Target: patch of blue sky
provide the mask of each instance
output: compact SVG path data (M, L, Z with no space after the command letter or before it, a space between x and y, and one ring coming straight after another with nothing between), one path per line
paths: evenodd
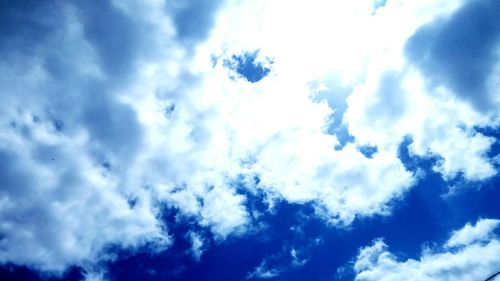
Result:
M328 123L327 133L337 136L339 143L335 149L340 149L348 143L354 142L355 138L350 134L347 126L343 122L343 116L347 108L346 98L353 92L353 88L349 86L345 86L335 77L331 77L331 78L324 80L312 82L310 86L313 93L311 97L315 102L326 102L332 111Z
M266 59L268 63L264 63L257 61L259 50L251 52L246 52L240 55L232 55L231 58L224 60L223 63L225 66L231 69L243 77L248 81L252 83L255 83L261 80L268 75L271 71L270 65L272 65L272 60Z
M423 170L425 174L418 184L402 198L393 202L392 215L356 219L352 226L344 229L330 226L315 216L313 205L290 204L285 202L277 204L272 213L266 212L267 207L262 197L246 194L249 198L247 204L263 215L258 219L265 224L265 228L257 232L238 237L233 237L223 242L214 241L211 234L186 217L182 217L175 209L165 209L164 219L170 227L175 239L174 246L162 253L154 255L148 252L127 251L119 250L117 260L109 264L109 280L245 280L248 275L266 259L275 258L269 269L279 269L279 275L269 280L323 280L327 279L352 280L354 276L350 263L360 247L369 244L374 238L383 237L393 253L403 259L418 259L423 247L441 244L448 238L451 230L459 228L466 223L482 217L498 218L500 208L497 203L500 198L500 192L497 187L500 183L500 178L496 177L485 183L465 183L469 186L458 193L446 196L451 183L443 181L440 175L431 170L437 158L423 158L411 156L407 148L412 139L408 138L400 145L400 156L408 170ZM191 245L185 235L190 231L197 231L203 235L210 245L203 254L199 262L194 260L190 252ZM290 253L291 249L299 251L307 262L300 266L292 266ZM12 276L27 274L25 270L18 269ZM314 242L317 246L303 247Z
M387 1L388 0L374 0L373 3L374 8L377 9L385 6Z
M294 247L299 248L315 239L321 239L317 247L308 247L303 255L309 260L302 266L291 266L290 257L282 254L282 259L274 262L274 266L281 269L280 274L272 280L352 280L354 276L350 263L360 247L368 244L377 237L384 237L392 252L401 258L418 258L423 246L441 243L447 239L452 229L456 229L480 217L498 218L500 193L496 187L500 182L498 177L479 189L471 188L445 199L442 195L447 192L447 185L438 174L433 173L428 169L434 160L408 159L419 163L419 168L427 168L427 176L400 201L395 204L392 215L357 219L349 229L340 229L326 225L323 221L315 217L312 206L283 203L277 205L273 214L265 213L261 219L268 226L264 231L240 237L233 237L221 243L211 240L211 246L204 252L200 261L195 261L189 252L190 244L184 234L196 228L195 223L176 218L176 211L168 211L165 216L176 239L173 247L160 254L152 254L147 251L118 251L117 259L109 264L109 280L125 281L138 279L147 281L168 280L243 280L265 259L287 251ZM4 280L26 280L27 276L36 281L38 274L25 268L14 267L14 271L8 271L5 267L0 273ZM78 269L74 269L61 279L55 278L50 280L82 280Z
M133 256L126 258L129 263L119 263L111 264L111 272L116 276L111 280L135 280L130 277L129 268L138 263L144 264L142 273L136 272L135 277L147 278L142 280L243 280L266 258L277 256L293 247L298 248L318 238L318 247L308 247L303 254L307 261L303 266L295 267L290 265L290 256L281 255L281 261L274 261L274 268L280 269L278 276L269 280L321 280L337 278L336 280L352 280L354 276L350 263L360 247L369 244L374 238L383 237L393 252L399 257L404 259L411 258L418 259L423 247L443 243L449 236L451 231L479 218L498 218L500 207L497 203L500 199L500 192L497 187L500 183L500 177L496 177L485 183L464 183L469 185L458 193L446 197L451 184L444 181L440 175L431 170L437 158L423 158L411 156L407 148L412 139L408 138L400 145L400 157L409 171L424 170L424 177L404 197L394 202L391 215L366 218L357 218L351 226L345 229L328 226L325 222L314 215L313 205L290 204L283 201L275 206L273 213L267 213L261 197L249 197L249 202L263 215L260 219L266 226L265 230L241 237L234 237L223 243L215 243L204 253L200 262L194 262L187 252L189 245L181 240L182 247L168 251L160 257L153 257L145 255ZM185 255L182 262L176 264L172 262L160 262L181 270L170 270L176 275L165 279L161 279L165 275L148 275L146 263L151 262L149 267L154 268L158 259L170 260Z
M381 8L385 7L387 2L387 0L373 0L372 3L372 15L373 15Z
M500 179L494 179L490 185L484 186L479 190L472 190L447 198L442 196L447 190L447 184L436 174L429 172L428 176L415 187L400 201L396 203L392 215L357 219L349 229L340 229L326 225L322 220L315 218L312 206L283 203L277 205L273 214L266 214L260 219L268 225L265 231L241 237L234 237L222 243L214 243L203 255L200 262L193 261L188 251L190 245L185 241L179 240L180 246L175 246L159 256L152 256L147 253L137 254L125 254L117 262L110 264L110 272L111 280L176 280L244 280L263 260L278 256L282 259L274 261L269 269L279 269L279 275L269 280L350 280L354 278L350 263L360 247L368 244L377 237L383 237L397 257L418 259L423 247L446 241L451 230L459 228L467 222L475 220L480 217L497 217L500 209L497 205L500 193L494 186L500 184ZM300 251L300 247L309 243L319 238L317 247L308 247L303 255L308 261L302 266L291 266L291 257L283 254L295 247ZM423 167L432 165L432 160L418 160ZM158 270L158 268L169 268L169 271ZM343 270L339 276L339 268Z
M366 145L364 146L359 146L358 149L364 156L368 158L372 158L375 153L377 153L378 149L376 146L372 146Z

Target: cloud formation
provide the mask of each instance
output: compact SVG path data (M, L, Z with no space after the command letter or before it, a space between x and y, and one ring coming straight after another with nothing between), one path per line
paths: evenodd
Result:
M498 173L488 152L495 140L477 129L498 126L498 115L495 96L497 29L447 57L442 55L442 46L474 36L472 31L457 36L456 25L490 29L496 23L489 11L494 2L428 1L358 1L348 4L337 1L224 1L148 1L117 2L13 2L0 12L2 21L0 51L5 57L0 64L0 144L0 262L24 265L60 273L71 265L85 266L110 257L105 252L112 246L134 249L148 247L161 251L175 239L161 217L163 208L171 208L210 231L216 241L253 231L256 223L245 194L260 195L270 211L278 201L313 205L317 214L335 226L348 226L358 217L390 214L393 206L418 180L418 176L407 170L398 155L398 147L409 135L413 141L409 149L413 155L440 158L434 168L446 181L460 176L471 181L487 180ZM235 69L226 63L245 55L252 54L251 64L264 73L248 80L234 75ZM450 67L451 60L481 52L478 76ZM190 231L194 258L201 258L205 239ZM254 273L276 275L263 266ZM479 99L469 98L471 90L477 91ZM476 14L491 16L476 21ZM235 72L256 72L246 68Z
M117 100L115 75L123 76L129 65L121 66L110 56L116 46L109 46L109 39L92 37L89 24L84 23L91 15L93 24L98 20L95 13L87 14L85 9L59 2L44 6L37 3L14 3L2 12L3 21L8 22L4 28L20 29L21 33L14 32L2 33L2 52L9 54L1 65L2 78L1 91L3 100L0 110L2 117L0 133L1 199L0 216L2 221L1 230L0 262L32 266L36 268L60 273L72 264L84 266L86 262L98 261L104 246L115 244L132 248L146 246L150 241L160 248L168 245L170 240L163 226L157 221L153 199L142 188L132 189L127 184L126 176L133 167L118 164L131 161L141 141L141 131L134 112ZM118 28L127 28L125 19L108 30L123 40L131 40L128 33L120 37ZM103 13L112 13L114 20L121 19L119 10L104 4Z
M498 90L493 81L498 74L498 45L500 41L500 32L498 14L500 7L497 2L488 0L480 1L470 1L449 17L439 19L419 28L415 34L409 39L406 45L406 52L412 63L416 64L424 74L430 77L428 83L434 87L443 84L450 88L457 95L472 104L479 111L495 111L498 107Z
M357 274L355 280L365 281L372 280L483 280L497 272L500 259L497 254L500 250L500 241L494 231L500 221L492 219L480 219L472 227L469 223L463 228L454 232L445 244L437 250L424 250L419 260L409 259L402 262L393 254L388 251L388 246L381 240L376 240L373 245L361 249L355 261L354 268Z

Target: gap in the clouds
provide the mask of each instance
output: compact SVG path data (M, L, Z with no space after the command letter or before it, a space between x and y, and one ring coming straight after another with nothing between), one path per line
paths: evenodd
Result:
M423 157L411 155L408 147L412 142L411 138L407 138L400 144L399 156L406 168L420 176L419 182L408 193L400 204L393 209L393 215L385 219L396 227L384 237L390 246L403 253L402 257L417 258L420 254L420 246L430 243L436 243L440 244L446 240L452 230L461 228L466 222L474 222L481 217L497 217L500 209L497 203L500 199L500 192L494 189L499 184L500 180L498 176L484 182L470 182L459 175L451 180L445 181L439 173L435 172L432 168L440 158L436 156ZM450 189L457 188L456 192L450 194ZM414 247L408 247L404 245L413 243Z
M124 249L109 246L108 251L116 256L115 260L107 263L109 280L201 280L245 280L264 260L269 270L277 269L279 276L267 280L353 280L352 263L360 247L368 246L375 238L383 238L390 251L403 261L409 258L419 259L423 245L432 248L445 242L452 231L461 228L467 222L473 223L479 218L498 218L500 210L499 176L482 183L465 182L460 176L446 183L432 168L439 159L435 157L418 157L408 152L412 139L407 137L400 145L399 157L409 171L421 173L420 181L401 198L392 202L392 214L387 216L359 217L347 228L329 225L315 214L315 206L311 203L298 204L277 200L271 209L266 200L266 195L247 188L245 184L256 186L261 181L257 175L235 182L233 186L238 194L246 196L246 208L252 212L251 226L246 234L231 236L224 240L216 241L208 228L199 225L197 218L182 215L176 208L163 207L162 217L174 241L171 247L161 252L154 253L153 249L146 247L138 249ZM11 272L6 266L0 269L0 280L81 280L83 271L74 267L62 278L46 278L24 267L15 267ZM197 233L204 241L204 251L199 262L192 256L189 232ZM457 192L447 195L450 186L459 186ZM493 136L499 132L484 132ZM292 250L299 259L294 260ZM491 153L498 154L498 147Z
M173 246L161 254L153 255L146 252L134 253L120 252L118 260L110 264L109 278L112 280L244 280L249 272L253 271L264 259L277 255L287 259L287 263L291 262L289 255L293 243L298 242L295 231L292 227L302 223L299 221L313 213L313 207L294 204L279 203L272 212L263 212L268 209L266 204L262 203L263 198L258 195L248 194L247 196L249 204L257 208L260 213L259 220L263 225L255 225L255 229L250 231L246 235L229 237L222 241L215 241L211 234L196 224L194 220L180 219L181 215L174 209L165 209L164 216L174 240ZM209 241L209 246L203 254L199 262L194 259L189 252L191 246L189 240L184 238L189 231L196 231L202 235L205 241ZM281 260L275 260L274 264L279 267Z
M197 224L196 219L188 216L182 215L178 209L165 206L162 212L162 220L168 227L169 233L173 239L173 244L167 249L162 252L156 253L148 247L138 250L117 249L115 252L118 259L108 264L109 269L108 276L110 280L178 280L178 276L182 276L187 268L192 268L196 266L196 261L193 259L191 251L191 243L189 239L189 233L192 231L202 235L206 241L211 241L212 238L208 231L202 228Z
M111 280L211 280L245 280L256 268L264 263L267 270L275 270L280 274L268 280L353 280L352 263L360 248L369 245L375 238L383 238L392 253L402 260L419 258L423 247L434 247L443 243L448 239L451 231L461 228L466 222L475 222L479 217L492 218L498 217L499 208L495 202L499 202L498 178L494 178L479 188L477 183L468 183L465 189L452 195L445 196L451 184L465 183L458 177L452 182L445 182L432 168L440 158L434 157L419 157L410 154L408 146L412 143L411 138L406 138L400 145L399 157L409 171L421 173L421 177L417 185L410 189L403 198L393 202L392 214L388 216L358 217L349 228L341 228L329 225L315 214L315 209L313 203L297 204L277 200L271 210L265 200L265 195L248 191L244 185L245 181L236 182L234 186L238 193L247 197L246 206L251 211L254 228L245 235L231 237L222 241L215 241L209 231L200 227L195 220L177 220L178 213L174 210L166 211L164 216L176 241L173 247L158 255L130 253L110 265ZM208 245L199 262L195 261L190 253L190 241L184 237L190 231L196 231L201 234ZM246 184L259 185L260 178L256 176ZM301 262L295 263L291 255L293 249Z
M171 104L165 107L164 113L165 117L170 118L173 113L176 107L174 103Z
M251 83L255 83L259 81L268 76L271 71L271 67L273 63L273 60L269 58L265 58L263 62L258 60L259 50L251 52L245 52L240 55L233 55L229 58L223 60L223 66L235 72L239 75L244 78ZM216 59L212 59L213 64L216 64Z
M495 141L490 148L490 149L486 154L487 158L493 159L494 157L498 157L500 158L500 129L497 129L489 127L475 127L474 130L475 131L485 136L494 138L496 140ZM498 159L497 158L497 162L493 161L493 164L496 166L497 170L500 168L500 159Z
M355 142L355 138L349 133L347 126L343 125L341 125L337 127L330 127L327 132L328 134L335 135L337 139L340 142L335 146L334 150L340 150L350 143L354 143Z
M260 213L260 228L243 236L235 236L223 241L214 241L208 232L204 232L205 237L211 244L203 254L199 262L195 261L188 252L190 247L189 241L185 240L159 255L153 255L146 253L123 255L127 257L110 264L111 280L135 280L139 277L143 280L243 280L265 260L269 270L277 269L280 275L269 280L323 280L327 279L352 280L354 274L349 267L359 248L370 244L373 239L383 237L391 249L400 259L419 258L422 245L440 244L447 239L450 231L463 225L466 221L455 217L452 213L455 207L446 202L441 196L446 188L438 174L429 174L395 207L391 216L376 216L369 218L357 218L350 228L340 228L329 225L323 220L316 216L313 204L295 204L282 201L277 202L271 212L266 212L268 207L263 201L263 195L246 193L248 206L257 208ZM195 222L180 221L176 219L177 213L171 210L166 214L171 232L177 239L192 229L199 229ZM433 164L432 160L416 159L421 168L430 168ZM292 248L296 252L303 264L294 264L291 255ZM342 275L336 274L340 267ZM484 199L477 199L477 203Z
M238 193L247 196L247 209L255 211L260 215L253 217L256 228L242 236L234 236L222 241L215 241L209 232L200 228L195 221L178 221L176 211L171 210L165 214L173 237L185 237L185 233L194 229L200 232L209 244L198 263L189 255L190 241L181 239L170 249L156 256L147 253L133 254L110 265L112 280L134 280L140 277L143 280L245 280L256 268L264 263L267 270L276 270L279 274L271 280L353 280L352 263L360 247L370 245L374 238L383 238L392 253L402 260L420 258L423 246L432 248L445 242L453 230L459 229L467 222L474 222L479 218L497 218L499 211L499 192L496 187L500 181L498 177L480 185L476 183L461 183L466 185L462 191L446 196L449 186L464 181L459 176L452 182L446 182L432 168L439 159L435 157L419 157L410 154L408 147L411 143L411 138L406 138L400 146L399 156L408 170L421 173L420 181L401 199L393 202L392 215L357 218L349 228L341 228L330 225L315 215L314 204L296 204L278 200L270 211L263 194L249 192L242 186L236 186ZM299 258L299 262L293 263L292 250ZM256 175L251 184L258 184L260 179Z
M359 146L358 149L364 156L368 158L372 158L374 154L378 152L378 148L375 146L366 145L362 146Z
M349 228L341 228L330 225L316 215L314 205L310 203L298 204L278 200L270 211L264 194L246 191L243 186L237 187L238 193L247 196L247 208L258 213L252 222L254 229L250 229L246 235L233 236L221 241L216 241L208 229L200 226L195 218L182 215L177 209L165 207L162 213L162 219L167 225L174 242L170 249L154 254L151 248L132 249L108 248L117 258L108 264L108 279L121 281L134 280L222 280L245 280L249 274L265 260L269 270L278 269L279 276L267 280L352 280L354 276L351 265L360 247L370 245L374 238L384 238L389 250L401 259L419 258L423 245L431 246L441 244L448 238L451 231L461 228L467 222L475 222L479 217L490 218L498 218L499 209L498 202L500 192L496 189L500 181L497 177L478 189L472 186L456 194L443 198L449 184L443 181L440 176L431 169L436 160L416 157L409 154L408 149L411 139L407 139L401 145L400 156L409 170L424 170L425 176L401 200L394 202L393 215L357 218ZM187 235L191 231L198 233L207 244L199 262L194 259L191 252L191 243ZM34 272L20 268L15 275L5 275L5 267L1 273L8 277L0 280L44 280ZM291 253L293 249L302 263L295 263ZM50 279L50 281L63 280L81 280L72 276L73 279ZM253 184L258 184L259 178L255 175ZM81 272L75 271L73 276L81 277ZM16 276L28 276L23 279L15 279Z
M341 150L346 144L354 142L355 138L350 133L347 125L343 123L344 114L347 109L347 105L346 98L353 92L353 87L345 85L335 77L330 77L327 79L322 79L308 83L312 94L311 98L313 101L318 103L323 102L327 103L332 112L328 118L328 126L326 133L337 136L339 143L335 148L337 150Z
M386 4L387 0L373 0L373 7L375 11L379 9L384 7Z

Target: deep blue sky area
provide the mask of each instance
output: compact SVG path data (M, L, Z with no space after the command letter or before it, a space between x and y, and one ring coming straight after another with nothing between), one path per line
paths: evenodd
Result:
M251 1L185 0L149 1L69 1L0 0L0 221L0 281L228 281L261 280L311 281L378 281L377 273L405 275L395 269L415 270L415 275L449 279L466 275L482 276L475 268L500 270L500 256L472 257L468 249L486 252L500 249L500 102L498 89L500 73L500 0L483 0L403 1L374 0L361 2L337 1L297 1L285 7ZM442 253L454 256L428 273L424 262L397 267L409 259L431 261ZM378 261L377 252L391 253ZM463 230L453 244L450 237Z
M460 187L460 192L446 196L450 184L443 181L440 176L430 169L436 160L410 157L405 146L408 142L401 144L401 158L409 169L424 169L427 175L397 203L392 215L357 219L352 226L344 229L327 225L323 220L315 217L311 206L282 203L277 206L274 215L266 215L264 221L270 227L264 231L242 237L235 237L220 243L214 242L210 248L204 253L200 262L196 262L182 255L188 250L181 240L177 246L163 254L156 256L145 254L133 255L110 265L111 280L135 280L139 278L146 280L244 280L264 258L279 256L275 266L283 269L283 273L272 280L351 280L355 277L349 267L359 248L370 244L372 240L379 237L383 238L391 251L402 260L419 258L423 247L443 243L449 238L451 229L460 229L465 223L482 218L498 218L500 213L500 192L497 187L500 183L500 178L496 177L483 184L470 183ZM309 260L303 267L293 267L288 253L292 247L303 251L302 255ZM151 273L150 269L162 267L171 269L170 273ZM321 242L317 245L311 246L311 239L320 238ZM346 267L342 275L336 274L339 267ZM302 232L293 231L299 226Z
M392 253L402 260L419 258L423 247L442 244L450 237L450 230L461 228L465 223L482 218L499 218L500 210L500 192L497 188L500 184L500 176L480 184L474 183L461 184L457 192L447 195L451 185L430 169L437 159L409 156L407 146L412 141L408 139L400 146L400 157L409 170L423 169L427 174L396 203L391 215L356 219L351 226L344 228L329 225L323 220L315 216L312 206L283 203L277 205L271 215L267 212L261 220L267 227L254 233L221 241L215 241L212 237L206 250L199 261L194 260L190 252L190 242L185 238L189 230L204 231L188 218L182 218L175 209L165 209L163 218L175 240L173 247L159 254L153 254L146 249L131 252L116 249L117 259L109 264L108 276L110 280L159 280L243 280L265 259L269 260L269 264L280 270L281 274L269 280L351 280L355 277L350 266L360 247L368 245L376 238L383 238ZM47 276L28 269L29 268L12 266L3 266L0 271L0 280L83 280L81 269L73 268L61 278ZM302 266L293 266L290 254L292 248L296 249L307 262ZM248 203L256 210L265 211L267 207L258 196L249 197ZM345 268L340 275L337 271L340 268ZM489 134L498 134L495 130ZM210 237L209 233L205 230L205 234ZM457 178L456 182L464 182Z

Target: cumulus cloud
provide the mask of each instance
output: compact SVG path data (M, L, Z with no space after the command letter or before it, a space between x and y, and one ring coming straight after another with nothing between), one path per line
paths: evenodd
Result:
M460 77L470 77L464 73L455 73L470 68L459 66L454 67L453 63L465 63L471 60L478 64L475 48L493 48L498 40L492 38L479 44L459 43L471 41L460 36L474 36L475 32L461 34L459 25L466 25L473 29L489 28L482 23L473 21L470 14L481 13L485 11L484 5L497 5L487 1L480 1L459 6L457 1L446 1L446 9L437 14L430 12L420 14L428 16L419 20L423 27L415 26L410 27L412 21L404 25L406 30L396 33L403 38L391 53L396 54L392 60L382 61L373 60L368 66L367 79L358 85L347 99L348 106L344 119L351 133L359 143L372 145L384 150L394 150L400 140L406 136L411 136L413 140L410 150L414 155L424 156L441 157L442 161L438 162L434 168L447 180L462 174L467 180L484 180L497 174L492 161L486 155L495 139L477 132L476 127L496 127L498 123L498 112L495 108L485 112L469 100L481 100L477 96L489 96L488 104L495 104L496 88L483 86L489 94L474 93L469 89L453 84L442 77L463 81ZM483 78L479 78L484 85L489 85L486 77L498 76L495 67L484 67ZM444 55L449 39L461 46L453 47L454 58L449 58ZM428 30L427 26L442 26L443 18L447 19L447 27L435 32ZM493 65L499 61L493 54L486 64ZM437 6L428 6L422 3L422 8L426 6L433 11L439 10ZM432 34L433 38L418 39L424 34ZM425 63L417 60L413 56L421 56ZM428 45L429 50L416 50L417 47L423 48ZM382 9L391 9L390 2ZM485 25L494 19L487 18ZM437 53L436 48L440 48L442 53Z
M418 260L410 259L401 262L395 255L388 251L388 247L381 239L375 240L373 245L361 249L355 261L354 268L357 274L355 280L475 280L484 280L498 271L500 245L500 241L494 231L499 224L499 220L487 219L479 219L473 227L469 223L463 228L454 232L444 246L438 250L430 250L424 251Z
M470 223L467 224L461 229L457 231L454 231L451 237L444 246L448 247L453 247L462 246L483 241L487 241L491 240L494 236L494 231L500 224L500 220L494 219L482 219L477 221L473 227Z

